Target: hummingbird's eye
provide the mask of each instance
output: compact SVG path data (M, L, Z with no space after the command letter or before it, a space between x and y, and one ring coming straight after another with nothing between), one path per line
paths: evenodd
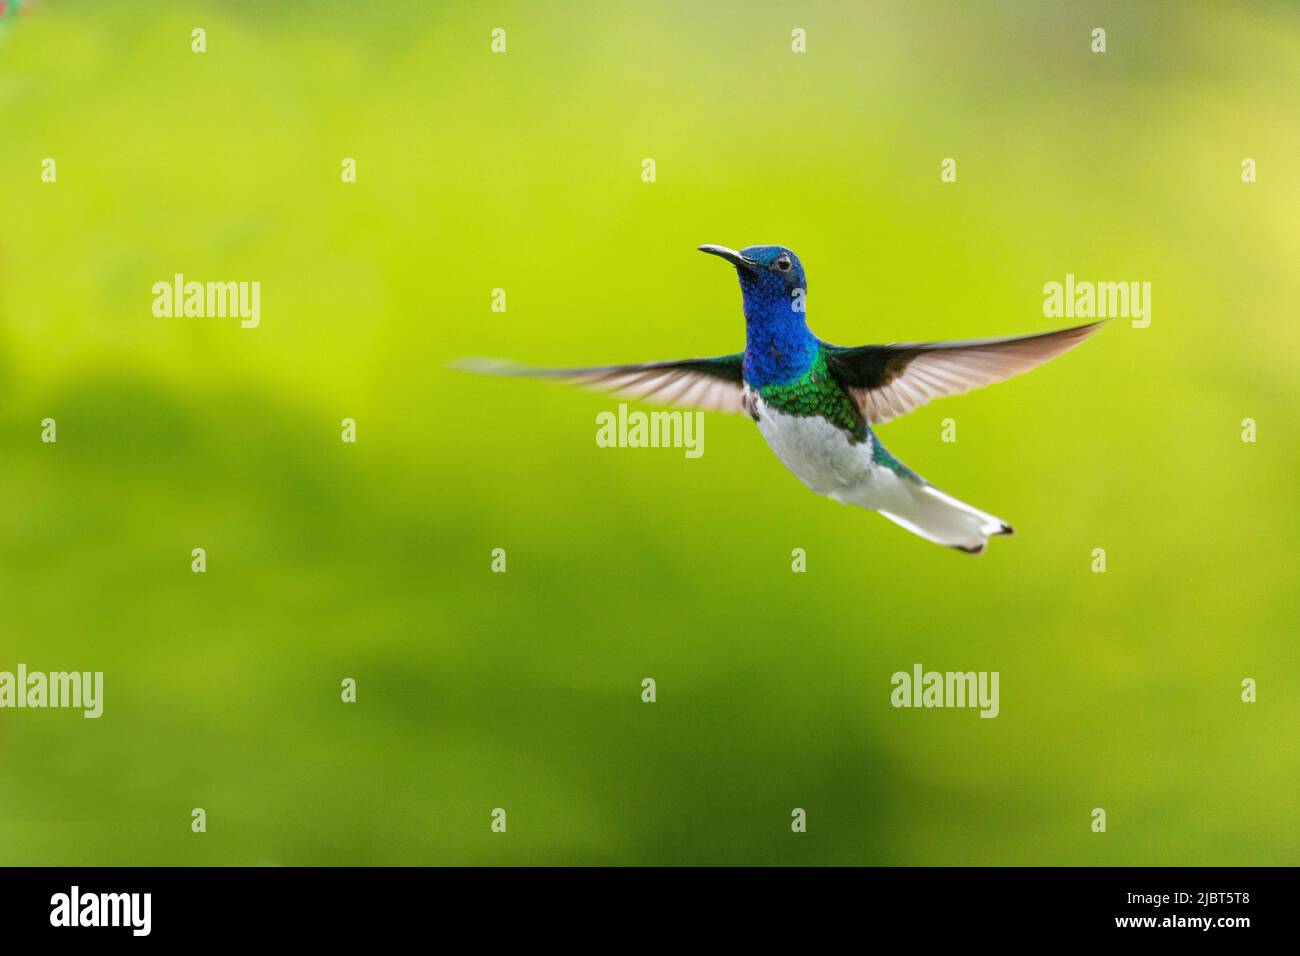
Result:
M783 255L776 260L775 264L780 271L786 272L790 270L792 266L792 263L789 257Z

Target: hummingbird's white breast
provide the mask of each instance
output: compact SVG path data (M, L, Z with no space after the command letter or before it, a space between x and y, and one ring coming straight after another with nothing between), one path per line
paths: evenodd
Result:
M877 471L889 472L872 462L872 435L863 442L854 442L846 432L823 417L791 415L769 405L756 393L746 389L745 406L755 417L759 430L776 456L799 480L816 493L857 504L856 498L864 483L871 482Z
M982 551L990 535L1011 533L1010 527L1000 519L953 498L904 469L902 473L873 459L877 438L869 431L865 441L856 442L843 430L820 416L802 417L788 414L767 404L758 394L745 388L744 403L771 449L787 468L812 491L840 502L875 511L925 539L975 553Z

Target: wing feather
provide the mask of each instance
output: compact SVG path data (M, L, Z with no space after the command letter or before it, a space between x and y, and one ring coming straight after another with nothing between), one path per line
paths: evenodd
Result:
M624 397L658 403L732 413L742 413L743 379L741 354L713 358L569 369L536 369L494 359L466 359L453 364L455 368L480 374L552 378L590 389L608 392Z
M852 397L867 420L873 424L889 421L937 399L989 385L1028 371L1076 346L1101 328L1103 321L1052 332L996 339L927 343L900 343L849 348L832 347L827 361L836 377Z

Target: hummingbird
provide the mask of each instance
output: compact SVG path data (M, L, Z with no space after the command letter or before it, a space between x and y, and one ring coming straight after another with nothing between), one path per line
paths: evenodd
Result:
M492 360L472 359L458 363L459 368L482 373L555 378L640 400L749 415L778 459L810 490L839 502L871 510L924 539L971 554L982 554L990 537L1015 533L1007 522L942 492L894 457L879 440L872 428L942 397L958 394L1018 375L1073 348L1101 328L1102 321L1044 333L989 339L842 347L820 340L806 322L807 281L802 263L791 249L777 245L750 246L739 250L704 244L698 250L730 262L739 277L746 328L744 352L717 357L568 369L535 369Z

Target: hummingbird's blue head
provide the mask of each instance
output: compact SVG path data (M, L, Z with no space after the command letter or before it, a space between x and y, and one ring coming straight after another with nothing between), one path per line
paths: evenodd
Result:
M746 381L761 384L790 381L802 375L811 365L817 352L817 340L807 328L805 311L806 280L802 264L791 250L782 246L750 246L738 251L715 245L702 245L700 250L727 260L736 268L743 295L743 306L747 327L747 344L745 362Z
M699 250L725 259L735 266L741 284L746 318L752 322L781 322L796 319L802 324L806 291L806 280L802 264L792 250L782 246L750 246L738 251L715 245L702 245Z

